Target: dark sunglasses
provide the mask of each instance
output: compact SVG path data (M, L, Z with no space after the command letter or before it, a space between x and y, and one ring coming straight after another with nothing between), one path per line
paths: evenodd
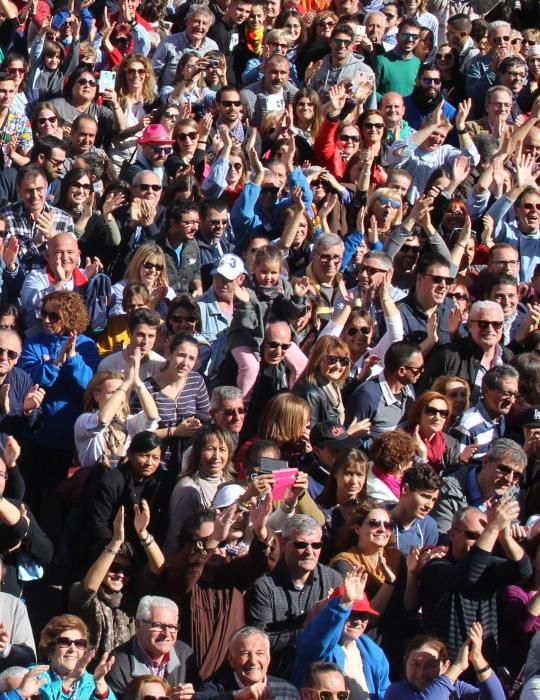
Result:
M485 330L489 329L491 326L495 330L500 330L503 326L503 322L494 321L482 320L469 319L469 323L476 323L480 329Z
M418 376L424 370L424 366L423 365L419 367L408 366L404 365L405 368L410 370L416 376Z
M464 391L458 389L454 390L451 390L447 392L447 397L451 399L455 399L459 398L462 399L466 399L467 397L467 392L463 390Z
M90 183L85 183L77 182L78 181L71 183L71 187L78 189L81 189L85 191L90 192L92 188L92 187Z
M429 273L425 273L425 276L427 276L431 278L435 284L446 284L447 286L451 285L454 281L453 277L449 277L441 275L436 275Z
M351 46L352 44L352 40L346 39L342 39L334 38L333 41L336 46L340 48L343 47L347 48Z
M179 113L171 112L164 112L163 115L164 118L171 119L175 119L179 117Z
M75 81L81 86L85 86L96 87L97 83L95 80L82 78Z
M416 255L418 255L422 247L418 246L409 245L407 244L403 244L401 248L401 252L408 253L412 253Z
M172 152L172 148L170 145L162 146L155 145L149 144L153 151L157 154L168 155Z
M157 192L161 190L163 186L156 184L142 183L138 183L136 186L142 191L144 192L151 191Z
M293 541L292 543L294 547L298 550L304 550L311 546L312 549L316 550L320 550L322 547L322 542L315 542L309 543L301 541Z
M271 194L272 195L277 196L279 190L277 187L273 186L262 186L261 189L261 194L263 195L267 195Z
M128 68L127 71L126 71L128 75L132 75L145 76L146 74L146 70L144 69L140 69Z
M7 355L8 359L13 360L17 360L20 354L20 353L17 352L13 350L5 348L0 346L0 356Z
M147 261L142 264L142 267L146 270L150 271L155 269L158 273L163 271L163 265L154 263Z
M352 337L356 336L359 332L366 336L370 334L371 330L370 328L366 326L367 327L350 327L347 331L347 335L351 337Z
M380 204L384 206L385 205L389 204L392 208L397 210L398 209L402 206L402 202L399 200L384 196L380 196L378 200Z
M444 54L440 53L437 53L436 55L436 59L439 60L443 61L450 60L448 59L454 55L450 52L449 52Z
M197 139L198 139L198 133L196 132L181 132L177 134L177 138L182 141L190 140L193 141Z
M368 129L375 129L380 130L384 129L384 123L380 122L371 122L369 123L364 123L363 128Z
M237 408L233 408L221 409L221 411L220 412L228 418L231 418L236 416L237 415L241 415L239 416L245 415L246 411L244 407L241 407Z
M56 323L60 321L61 317L59 313L52 311L48 311L44 309L43 308L41 315L43 320L49 319L51 322Z
M143 700L170 700L169 696L161 695L163 696L145 695L144 695L142 699Z
M420 35L416 33L404 32L401 34L401 38L405 41L416 41L419 39Z
M285 351L286 351L291 347L292 343L280 343L276 341L267 341L267 344L270 349L277 349L279 348Z
M526 202L521 205L524 209L529 211L535 209L536 211L540 211L540 203L535 204L535 203L530 202Z
M38 117L37 121L39 125L43 125L47 123L54 123L58 120L57 119L56 115L54 115L50 117Z
M426 415L434 417L434 416L439 415L443 418L448 418L449 414L449 413L448 409L438 409L434 407L430 406L426 406L424 409L424 412Z
M421 80L424 85L429 86L429 85L440 86L441 82L440 78L436 78L422 77Z
M309 688L307 689L318 696L319 700L349 700L350 696L350 690L333 691L325 690L314 689Z
M197 322L198 318L195 316L184 316L172 315L170 320L177 323L182 323L184 322L189 323L193 323Z
M359 272L365 272L369 274L367 275L374 275L378 273L385 273L386 271L381 269L375 268L364 264L360 264L358 267Z
M222 100L220 104L224 106L225 107L232 107L230 106L239 107L241 104L241 100Z
M451 292L447 293L447 297L451 299L454 299L462 301L469 301L469 298L467 294L459 292L454 292L450 293Z
M240 172L243 168L243 164L241 163L229 163L229 170L233 169L238 172Z
M368 526L372 529L378 529L382 528L388 532L393 532L393 523L390 521L384 521L380 519L370 518L367 522Z
M119 574L123 574L126 576L131 576L133 572L132 568L113 561L109 568L109 573L118 575Z
M349 366L350 362L350 358L333 355L328 355L326 359L329 365L335 365L339 364L340 366L345 367Z
M209 225L213 227L223 226L227 226L228 222L228 219L213 219L208 221Z
M478 540L482 533L480 532L473 531L469 530L459 529L458 531L462 533L465 537L465 538L469 540L476 541Z
M56 639L55 644L62 648L68 648L73 645L76 649L83 650L87 648L88 644L87 640L81 639L71 639L67 637L61 636Z
M360 139L357 135L351 134L341 134L338 138L342 141L350 141L354 143L358 143Z

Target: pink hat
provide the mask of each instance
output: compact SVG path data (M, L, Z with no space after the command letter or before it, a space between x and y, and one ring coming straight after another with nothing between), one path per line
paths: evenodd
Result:
M169 138L168 134L164 126L160 124L151 124L144 129L142 137L138 141L140 144L153 143L174 144L175 142Z

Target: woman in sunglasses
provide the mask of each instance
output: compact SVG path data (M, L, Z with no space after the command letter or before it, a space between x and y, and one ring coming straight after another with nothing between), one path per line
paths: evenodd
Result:
M64 614L52 618L41 631L39 643L39 655L49 666L36 666L25 676L18 692L25 700L37 696L45 700L52 698L63 700L74 698L78 700L93 700L96 696L115 698L105 679L115 661L106 653L101 656L92 674L87 671L87 667L95 658L95 653L90 644L90 634L87 626L80 617L69 614Z
M173 689L165 679L158 676L148 675L144 675L134 678L128 685L124 696L125 700L166 700L171 697L173 693Z
M47 136L54 136L63 140L64 138L64 133L61 127L61 122L57 110L51 102L42 102L34 108L31 118L31 123L33 134L39 138Z
M242 192L245 184L248 180L249 169L242 148L234 144L228 127L222 124L218 129L217 151L209 172L202 185L201 189L206 198L221 198L225 196L230 209Z
M80 616L88 626L95 645L96 658L100 658L105 652L109 652L130 639L134 622L132 613L128 612L127 598L135 572L134 550L131 544L125 541L126 520L130 521L140 542L150 541L144 549L148 566L153 574L158 575L164 564L164 558L160 548L155 539L150 540L148 529L150 522L150 509L146 500L142 499L140 504L135 503L131 513L123 505L119 508L113 523L113 534L111 540L88 570L83 580L75 583L70 587L68 604L70 613Z
M416 453L419 460L429 463L437 473L445 469L453 469L459 467L461 462L466 462L476 450L469 450L470 445L460 457L460 447L458 441L445 431L450 426L451 404L447 397L435 391L428 391L419 396L409 410L407 418L407 429L415 438L417 445Z
M79 168L72 168L62 180L59 200L57 206L73 218L77 237L82 238L91 226L99 225L100 231L93 230L92 234L104 239L106 231L101 219L93 210L94 196L93 186L86 170Z
M143 283L151 294L152 306L157 311L165 318L167 311L167 302L175 298L175 292L169 285L165 255L161 247L154 243L145 243L136 250L127 268L124 279L112 286L111 301L109 316L113 316L123 314L122 303L123 292L128 283Z
M441 93L445 99L455 106L465 97L465 79L463 74L459 69L459 54L456 48L452 47L448 43L443 43L438 47L435 59L435 64L440 73L442 86Z
M172 177L176 177L177 173L192 167L196 176L201 180L205 163L205 157L208 135L212 121L210 116L206 115L198 122L191 118L182 118L177 121L173 133L174 144L172 153L168 158L165 166L168 174Z
M205 367L210 355L210 346L206 340L201 334L201 315L199 306L190 294L181 294L170 301L167 310L165 321L161 329L160 337L156 340L155 351L161 354L178 333L187 333L194 336L200 344L200 352L199 359L197 363L197 369L201 369Z
M160 91L160 97L162 102L170 105L174 105L184 110L188 102L192 113L200 118L204 112L213 107L215 99L215 91L207 87L204 77L204 72L208 66L208 61L206 57L201 58L198 54L192 51L186 51L181 57L178 63L175 76L174 84L163 86Z
M468 382L463 378L453 375L444 375L437 378L432 385L432 391L443 394L448 400L450 404L450 416L448 425L452 426L458 423L464 411L470 407L471 391Z
M372 499L389 504L398 502L401 490L401 483L404 472L411 467L416 454L417 446L415 439L408 433L403 430L396 430L390 433L383 433L374 438L369 453L371 463L367 483L367 496Z
M368 197L366 209L362 222L363 233L372 248L379 241L383 243L389 238L392 232L401 222L403 214L403 205L401 197L398 190L382 187L377 189Z
M17 92L12 104L12 109L19 112L26 113L28 105L28 99L26 95L26 91L28 86L28 75L30 67L26 57L19 53L9 52L3 62L2 67L13 77L16 87Z

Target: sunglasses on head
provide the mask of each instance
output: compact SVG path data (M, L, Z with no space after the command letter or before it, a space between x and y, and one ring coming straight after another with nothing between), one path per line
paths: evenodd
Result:
M435 417L435 416L439 415L443 418L448 418L449 414L449 413L448 409L440 409L430 406L426 406L424 409L424 413L429 416Z
M13 350L5 348L0 346L0 356L7 355L8 359L12 360L13 361L19 358L20 353L17 352Z
M191 140L192 141L198 139L198 133L196 132L180 132L177 134L177 138L181 141Z
M96 80L92 79L81 78L77 80L77 84L84 87L85 86L96 87L97 83Z
M347 331L347 335L351 337L353 337L359 333L359 332L366 336L370 334L371 330L370 328L366 326L367 327L350 327Z
M380 529L382 528L388 532L392 532L393 528L393 525L391 521L384 521L380 519L370 518L367 522L368 526L372 529Z
M77 650L83 650L87 648L88 644L87 640L81 639L73 639L61 636L56 639L56 645L62 648L68 648L73 645Z
M385 205L389 204L392 208L397 210L401 207L402 203L400 200L398 200L384 196L381 196L378 201L381 205Z
M123 574L126 576L131 576L133 572L132 568L113 561L109 568L109 573L114 574Z
M198 318L195 316L186 316L172 315L170 320L177 323L182 323L184 322L189 323L193 323L197 322Z
M469 323L476 323L480 329L485 330L489 329L491 326L495 330L500 330L503 326L503 322L498 321L478 320L473 319L469 319Z
M48 311L45 309L43 309L41 315L43 320L45 320L49 319L51 322L56 323L60 321L61 317L59 313L52 311Z
M146 261L146 262L142 263L142 267L146 270L150 271L155 269L158 273L163 271L163 265Z
M315 542L309 543L301 541L293 541L292 543L294 547L298 550L304 550L311 546L312 549L316 550L320 550L322 547L322 542Z
M290 346L291 348L292 343L280 343L276 341L267 341L267 346L271 349L281 349L285 351L289 350Z
M345 367L349 366L350 362L350 358L333 355L328 355L326 359L329 365L335 365L339 364L340 366Z

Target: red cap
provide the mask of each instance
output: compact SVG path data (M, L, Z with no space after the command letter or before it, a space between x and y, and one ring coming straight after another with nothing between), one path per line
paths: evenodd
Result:
M380 615L378 611L371 607L369 600L365 592L361 598L355 600L352 606L352 611L357 612L369 613L369 614L377 616ZM340 586L335 589L332 598L341 597L344 593L344 586Z

